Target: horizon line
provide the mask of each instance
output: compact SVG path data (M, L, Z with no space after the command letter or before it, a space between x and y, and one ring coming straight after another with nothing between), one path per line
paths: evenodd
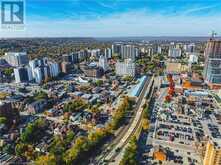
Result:
M145 36L105 36L101 37L91 36L70 36L72 37L64 36L40 36L36 37L38 36L21 37L0 37L0 39L20 39L37 38L92 38L96 39L96 38L100 39L105 38L136 38L151 37L155 38L172 37L183 37L187 38L191 37L196 38L208 38L212 37L208 35L207 36L203 35L190 35L186 36L182 35L164 35L160 36L154 35L147 36L143 35ZM220 38L221 36L220 34L220 36L216 36L215 38Z

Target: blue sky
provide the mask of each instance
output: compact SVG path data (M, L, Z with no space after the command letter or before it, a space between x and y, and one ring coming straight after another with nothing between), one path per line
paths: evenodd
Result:
M80 37L109 37L132 36L208 36L213 29L219 34L221 34L221 1L217 0L26 0L26 22L24 31L0 31L0 37Z

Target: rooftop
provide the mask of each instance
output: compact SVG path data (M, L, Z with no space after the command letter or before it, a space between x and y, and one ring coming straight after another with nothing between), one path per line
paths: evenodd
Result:
M131 89L129 92L129 96L134 97L138 97L144 85L146 80L147 80L147 76L143 76L139 79L137 80L140 82L133 87Z

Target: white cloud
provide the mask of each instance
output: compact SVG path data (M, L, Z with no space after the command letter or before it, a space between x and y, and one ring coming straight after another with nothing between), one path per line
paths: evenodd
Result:
M183 11L183 15L192 14L196 12L200 12L205 11L205 13L208 9L212 9L218 6L216 3L215 5L201 6L191 7L193 8L188 9L185 11Z

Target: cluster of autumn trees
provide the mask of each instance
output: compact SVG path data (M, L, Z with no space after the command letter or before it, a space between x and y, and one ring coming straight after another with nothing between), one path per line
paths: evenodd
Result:
M87 137L78 137L75 142L73 146L68 150L65 153L64 160L65 164L69 165L74 164L81 164L82 160L87 160L87 158L91 156L96 150L100 146L110 133L108 129L105 128L101 130L96 130L95 132L91 132Z
M129 81L129 82L133 80L133 77L128 75L124 77L123 78L124 81Z
M65 136L60 137L62 136L57 135L53 137L53 140L49 147L48 146L49 154L47 155L42 155L38 157L35 161L35 164L40 164L38 165L47 164L64 164L64 156L66 153L65 151L72 146L72 142L74 139L75 135L73 131L72 130L68 130Z
M110 137L113 131L120 127L123 122L124 117L127 112L131 109L132 105L132 101L127 97L125 97L119 107L116 109L111 121L103 128L98 129L91 131L88 135L80 136L76 137L72 130L68 130L65 136L61 136L57 135L53 137L53 141L48 147L48 154L44 155L37 153L34 148L34 145L37 144L46 132L47 128L47 122L43 119L39 119L29 124L21 135L15 149L16 155L17 155L27 160L35 160L35 164L40 165L45 164L43 165L51 164L49 165L64 164L68 165L75 164L80 164L84 161L87 162L91 155L95 154L95 151L100 148L101 144L102 146L106 140L106 139ZM76 102L71 102L65 105L66 111L70 112L76 111L83 106L85 106L85 102L79 100Z
M161 54L155 54L151 57L147 57L137 60L137 64L141 65L141 67L142 65L145 72L151 72L149 71L156 73L157 75L161 75L163 73L164 67L160 65L160 62L165 60L165 55Z
M35 95L31 97L28 97L27 101L28 103L32 103L32 102L44 99L47 100L48 98L48 94L46 92L42 91L39 91L33 94Z
M23 133L21 135L21 141L25 143L34 143L38 141L41 136L43 136L46 128L47 126L46 121L43 119L39 119L34 122L29 124L28 125L25 129Z
M119 128L124 121L124 118L125 114L129 112L130 109L131 111L132 105L132 100L131 100L127 97L125 97L122 101L122 102L119 106L115 111L115 112L112 117L112 121L108 124L110 125L112 130L115 130ZM91 105L86 104L82 99L77 99L75 100L65 104L63 109L65 113L66 112L77 112L81 110L90 106ZM96 113L100 111L98 109L97 107L93 107L90 109L92 113Z
M65 138L55 137L52 143L49 148L49 154L40 156L35 160L35 164L40 165L45 164L43 165L51 164L49 165L64 164L69 165L76 164L80 164L85 161L87 161L90 156L94 153L99 146L103 144L104 141L110 134L109 128L98 129L90 133L86 136L80 136L74 139L74 135L73 132L68 132Z
M87 104L81 99L76 99L76 100L69 102L64 105L63 111L66 112L77 112L81 110L83 109L81 108L86 108L87 106Z
M107 124L106 127L92 131L86 136L80 136L74 139L74 135L69 133L66 137L62 139L57 137L58 138L55 138L50 147L49 154L40 156L36 159L35 164L39 165L44 164L48 164L52 165L59 164L64 164L68 165L75 164L82 164L82 161L87 161L90 157L90 156L94 154L96 150L100 148L100 146L104 144L105 140L112 134L112 132L121 126L124 116L129 109L131 109L131 100L127 97L126 96L120 105L116 110L110 123ZM65 108L70 109L75 109L77 107L73 104L75 103L71 103ZM80 104L78 103L78 105L82 105Z
M47 99L48 97L47 93L46 93L42 91L35 93L34 98L36 100Z
M149 106L146 104L145 103L143 107L144 111L144 112L142 120L142 124L143 130L147 130L149 127L150 120L149 122L150 113Z
M132 100L131 100L127 97L125 97L122 102L116 110L112 118L111 126L113 130L115 130L119 128L122 124L124 122L124 118L125 116L128 112L129 111L132 109Z
M136 137L132 137L132 138L129 143L129 144L125 150L123 158L120 163L120 165L138 165L137 152L137 150L138 146Z
M26 127L24 131L20 136L20 140L17 144L15 148L16 155L17 155L24 158L28 160L30 160L34 159L36 155L35 156L33 145L39 141L44 135L47 128L47 124L45 120L40 118L32 123L29 123L27 127Z
M67 131L66 135L62 136L57 135L53 137L53 141L48 147L48 152L45 156L35 151L34 146L39 143L40 139L45 135L48 125L46 120L42 119L39 119L28 125L20 136L20 139L17 144L15 149L16 155L21 157L27 160L35 160L35 164L40 165L45 164L43 165L51 164L49 165L64 164L68 165L75 164L81 164L83 160L86 163L89 159L95 152L98 149L105 143L106 139L112 135L113 131L119 128L123 124L125 115L131 110L132 106L132 101L127 97L125 97L119 106L115 111L110 122L103 128L97 129L90 132L86 135L76 136L72 130ZM66 104L64 109L68 112L72 112L77 111L86 105L83 100L78 100ZM134 158L132 152L134 149L134 144L133 140L131 143L131 147L127 149L128 154L128 158L123 161L127 162L129 158L130 159ZM36 95L38 99L47 96L41 92ZM97 112L96 108L91 110Z

